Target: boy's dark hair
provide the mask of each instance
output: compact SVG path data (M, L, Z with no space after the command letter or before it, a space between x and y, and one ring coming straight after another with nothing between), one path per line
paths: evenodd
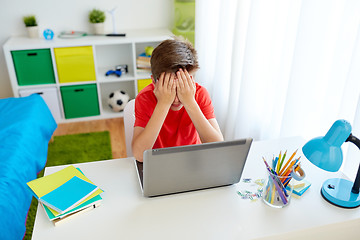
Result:
M151 64L151 69L154 80L157 81L160 76L161 72L177 72L180 68L185 69L189 72L200 69L197 58L197 52L189 41L184 39L180 37L174 37L173 39L169 39L162 42L154 49L150 60Z

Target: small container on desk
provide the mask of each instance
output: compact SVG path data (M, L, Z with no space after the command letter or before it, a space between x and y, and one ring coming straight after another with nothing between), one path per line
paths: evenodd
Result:
M288 177L280 176L269 171L267 171L267 181L265 187L263 191L263 196L262 198L265 203L271 207L280 208L286 207L290 202L293 189L293 186L289 183L285 188L284 183L286 183L288 179Z
M290 204L291 196L293 191L293 187L290 183L293 177L299 180L304 178L305 174L300 165L300 157L296 158L295 157L297 150L288 158L290 159L286 160L287 150L283 155L280 150L279 156L275 158L273 157L272 161L269 164L263 156L263 160L266 166L267 178L267 182L266 186L263 191L263 201L268 205L272 207L278 208L282 208ZM295 173L300 173L301 171L301 176Z

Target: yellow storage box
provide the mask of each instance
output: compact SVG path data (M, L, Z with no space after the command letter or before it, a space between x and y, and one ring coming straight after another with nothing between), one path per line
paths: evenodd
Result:
M57 68L57 71L60 83L65 83L87 81L95 81L96 79L95 68L94 63L93 50L91 46L83 46L81 47L77 47L55 48L54 50Z
M151 78L149 79L139 79L137 82L137 87L138 93L144 88L151 83L152 83L152 79Z

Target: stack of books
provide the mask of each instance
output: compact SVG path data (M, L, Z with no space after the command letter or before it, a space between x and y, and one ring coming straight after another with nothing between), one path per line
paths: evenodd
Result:
M137 58L136 60L137 68L138 71L145 71L149 72L151 71L151 67L150 60L151 55L146 55L145 53L141 53Z
M57 172L34 180L27 183L34 195L42 205L50 221L56 225L66 219L95 208L99 206L102 200L100 195L103 191L86 177L81 171L81 170L73 166L69 166Z

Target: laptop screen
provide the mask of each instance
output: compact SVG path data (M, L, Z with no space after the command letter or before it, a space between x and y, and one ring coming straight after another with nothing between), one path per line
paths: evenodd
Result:
M252 142L251 138L220 142L208 143L167 148L163 148L148 150L144 151L144 162L141 163L135 160L138 171L139 180L142 186L144 196L156 196L202 189L215 187L233 184L239 182L244 165Z

